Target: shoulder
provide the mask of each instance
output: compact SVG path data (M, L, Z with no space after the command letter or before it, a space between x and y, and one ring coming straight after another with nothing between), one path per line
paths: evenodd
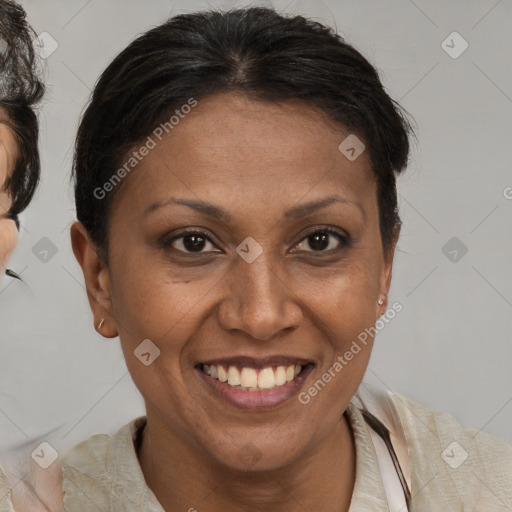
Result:
M93 436L75 446L64 455L62 463L64 502L67 510L86 510L91 501L100 507L109 506L113 503L117 503L119 507L123 505L136 507L140 506L140 500L145 498L144 480L139 466L134 444L134 440L139 430L145 423L145 417L140 417L121 427L114 435L98 434Z
M0 512L13 512L13 509L11 499L11 489L9 481L4 473L0 467Z
M442 460L448 460L451 466L457 465L461 466L467 461L473 461L484 467L489 465L493 467L500 463L512 472L512 446L501 439L478 429L465 427L452 415L446 412L432 409L394 392L391 397L398 411L409 445L418 453L426 454L431 452L433 445L442 450L439 454ZM425 441L434 444L429 446ZM450 462L450 458L457 459Z
M393 393L391 398L397 410L407 441L410 460L413 501L422 502L429 499L449 505L454 504L465 504L473 510L509 510L512 504L512 447L504 441L481 430L463 427L454 416L446 412L431 409L399 394Z
M64 463L68 466L79 466L85 471L89 469L96 471L107 464L113 455L118 456L123 452L132 449L134 438L137 432L145 423L145 417L140 417L135 419L118 429L113 435L105 434L96 434L76 445L66 453L63 459Z

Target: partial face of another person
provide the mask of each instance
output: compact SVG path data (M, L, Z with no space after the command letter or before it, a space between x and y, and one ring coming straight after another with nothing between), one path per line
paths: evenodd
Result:
M386 258L381 241L376 185L369 157L365 152L351 162L337 148L350 133L310 106L297 101L275 105L221 93L201 100L196 107L151 149L121 186L113 203L109 221L108 267L100 260L80 223L72 227L73 246L85 273L96 325L104 317L102 333L107 336L119 334L128 368L144 398L149 421L209 460L237 470L246 467L240 455L249 442L258 449L255 469L276 469L304 457L335 428L362 379L371 354L371 338L342 368L335 366L365 329L373 326L385 307L377 302L388 292L391 276L392 252ZM234 366L251 377L251 367L268 367L267 358L273 368L296 363L303 369L295 379L265 392L235 389L206 374L204 365ZM330 380L307 403L298 396L320 380Z
M14 170L17 156L17 144L14 133L8 123L8 117L5 111L0 108L0 275L4 274L8 260L16 245L18 234L16 226L14 221L6 217L12 205L12 200L9 194L5 188L6 183Z

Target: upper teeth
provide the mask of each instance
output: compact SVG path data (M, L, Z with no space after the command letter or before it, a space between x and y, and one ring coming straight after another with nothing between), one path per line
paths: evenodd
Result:
M235 366L225 367L221 365L209 365L203 364L202 367L203 372L215 379L225 382L231 386L251 391L263 389L271 389L277 386L281 386L292 380L301 372L302 366L300 365L279 366L274 369L273 367L267 367L259 370L248 367L244 367L240 370Z

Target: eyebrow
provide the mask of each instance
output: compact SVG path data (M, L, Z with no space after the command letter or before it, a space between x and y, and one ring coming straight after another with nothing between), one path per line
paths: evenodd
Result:
M229 222L234 218L226 211L210 203L199 200L171 198L156 201L149 206L144 213L145 217L154 211L171 204L186 206L206 215L210 216L222 221ZM342 197L338 195L332 195L325 198L296 205L288 210L284 214L284 218L289 219L298 219L306 216L319 209L324 208L334 203L339 203L353 205L357 207L361 212L364 218L366 218L365 211L360 203Z

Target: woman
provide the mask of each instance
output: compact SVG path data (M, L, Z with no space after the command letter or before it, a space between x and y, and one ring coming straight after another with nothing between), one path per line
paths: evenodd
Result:
M45 89L37 75L35 54L32 44L34 33L27 23L23 9L13 2L2 0L0 4L0 270L4 273L8 259L17 242L18 214L24 210L32 198L39 179L38 127L36 115L33 108L40 100ZM9 275L16 276L14 272L8 271Z
M388 510L505 510L512 505L512 448L490 435L461 427L450 415L429 410L399 395L391 395L392 413L404 432L406 448L378 414L364 410L367 397L355 400L369 360L378 319L396 306L388 303L393 257L400 229L395 180L407 163L409 125L383 88L375 70L359 53L328 28L300 17L284 17L267 8L179 15L138 38L117 57L99 79L78 131L74 163L77 221L71 228L73 251L83 270L96 330L109 339L119 335L128 368L145 401L146 413L111 436L97 435L72 449L62 460L65 510L269 510L373 511Z
M35 192L39 180L40 168L38 145L38 124L35 107L44 94L44 86L38 75L36 55L32 44L35 34L26 19L25 11L16 3L6 0L0 0L0 276L6 273L9 277L20 279L16 273L6 269L8 260L16 245L19 227L18 215L28 206ZM11 466L12 461L2 453L0 465L9 462L4 468L11 480L10 484L4 472L0 468L0 511L11 511L14 500L17 512L47 510L40 497L48 504L52 500L57 504L63 500L59 493L51 492L56 499L48 497L48 489L53 488L54 477L50 479L52 485L48 485L48 473L28 472L28 456L15 468ZM33 491L36 483L43 488L39 496ZM53 511L58 509L52 505Z

